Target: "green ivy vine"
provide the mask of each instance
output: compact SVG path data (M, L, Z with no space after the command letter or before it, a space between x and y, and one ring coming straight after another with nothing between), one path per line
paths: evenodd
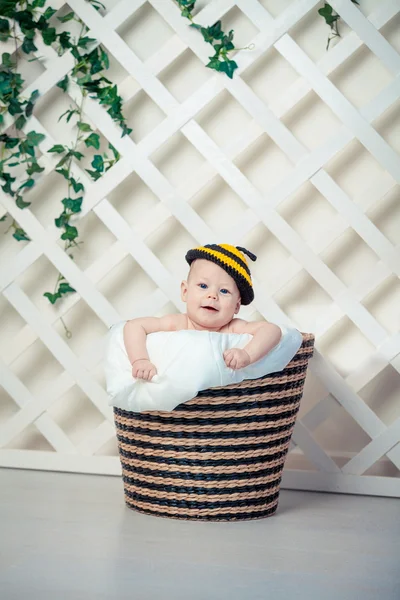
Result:
M44 168L39 165L37 153L38 145L46 138L43 134L27 130L25 126L33 111L35 102L40 94L35 90L29 98L24 97L23 91L24 81L18 71L18 49L28 56L38 50L35 44L36 35L40 35L45 44L53 47L60 56L69 51L74 59L74 68L56 85L66 93L72 81L80 91L80 101L72 105L59 119L75 120L77 133L70 145L56 144L47 152L60 155L55 171L66 180L67 188L65 196L61 201L62 211L54 222L60 230L65 250L73 260L72 250L80 245L76 219L80 212L85 190L84 185L73 177L72 170L75 161L80 162L85 155L80 151L83 147L100 150L100 137L84 119L84 105L87 97L96 99L119 126L123 136L131 133L122 114L122 100L115 85L103 75L109 67L109 59L107 53L94 39L87 36L88 28L73 11L57 19L62 23L75 20L80 26L80 34L74 38L69 31L58 33L50 21L57 11L51 7L43 8L47 0L0 0L0 42L13 42L15 49L13 56L8 52L3 52L0 68L0 130L6 126L5 114L10 115L14 119L12 125L7 127L7 132L0 133L1 152L0 157L0 177L2 191L13 198L18 208L25 209L31 204L25 197L26 192L33 187ZM91 163L92 169L84 169L95 182L120 159L119 152L109 143L109 153L95 154ZM59 272L53 293L45 291L44 295L52 305L66 294L76 292ZM14 229L13 237L18 241L29 241L29 237L14 219L7 231ZM97 11L105 7L97 0L87 0ZM27 177L21 176L21 169ZM7 219L7 214L0 221ZM69 337L69 332L63 323Z
M331 28L331 33L328 38L327 43L326 50L328 50L331 41L335 38L340 37L339 26L338 26L341 16L335 11L334 11L331 5L326 2L323 7L318 10L318 13L324 18L326 23ZM359 2L356 0L352 0L350 1L359 6Z
M237 63L233 60L229 58L229 53L240 49L235 48L233 41L234 31L231 29L227 35L222 29L222 24L220 20L208 27L204 27L194 22L192 13L196 4L196 0L176 0L178 5L181 10L181 16L190 20L190 25L201 33L205 42L209 43L213 47L214 55L209 57L210 61L205 67L224 73L232 80L234 72L238 67Z

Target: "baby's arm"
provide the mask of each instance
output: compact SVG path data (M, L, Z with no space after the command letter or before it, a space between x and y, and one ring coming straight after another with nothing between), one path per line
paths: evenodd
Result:
M129 320L124 327L124 341L127 354L132 367L132 373L133 377L150 381L157 372L156 368L150 361L146 346L146 338L149 333L153 333L161 331L173 331L182 328L184 315L168 315L160 318L154 317L147 317Z
M253 338L243 349L235 348L230 349L224 352L224 359L227 366L233 369L240 369L256 362L267 354L273 348L277 345L281 337L281 331L280 327L272 323L266 322L250 322L240 319L233 319L229 326L229 333L247 333L253 335Z

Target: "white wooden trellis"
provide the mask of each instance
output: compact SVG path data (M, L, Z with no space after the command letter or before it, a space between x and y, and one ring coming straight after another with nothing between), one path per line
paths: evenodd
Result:
M152 295L131 308L134 314L154 314L170 301L182 310L177 283L145 241L172 215L198 244L226 238L227 232L222 223L211 229L190 205L189 200L218 174L247 206L244 216L229 232L229 240L236 244L259 223L265 224L291 256L274 286L277 291L304 268L334 302L316 332L317 348L310 369L322 382L329 394L317 403L296 425L291 448L299 447L316 471L285 469L283 486L295 488L400 496L400 478L362 475L384 455L400 470L400 418L387 426L357 393L389 364L400 374L400 333L390 335L362 304L362 300L391 274L400 275L400 252L365 215L366 210L400 182L400 157L371 124L400 98L400 56L380 33L380 29L400 13L400 0L380 1L368 19L348 0L336 0L331 3L353 30L315 64L289 34L292 28L320 3L314 0L292 2L275 20L258 0L212 0L196 17L197 23L211 24L236 6L259 30L253 52L240 51L236 58L240 68L232 81L216 73L181 104L158 79L158 75L188 48L205 64L210 52L198 33L189 28L172 0L148 0L153 8L176 33L143 64L117 32L120 27L144 4L146 0L121 0L103 17L83 0L69 0L70 6L90 28L89 36L96 38L128 73L128 77L120 86L127 102L142 89L163 111L167 117L136 145L130 137L121 138L118 128L93 100L88 100L85 109L96 129L121 152L121 160L96 183L91 183L79 165L73 167L87 188L83 216L93 211L118 240L86 270L81 270L56 244L59 232L53 224L45 229L30 210L19 211L7 195L1 194L0 203L33 240L21 250L14 261L0 266L0 284L3 295L27 323L2 353L0 364L1 384L21 410L0 425L0 466L119 474L118 456L94 456L115 434L104 390L89 373L101 360L101 347L97 342L79 359L51 326L83 298L107 328L122 317L95 285L130 254L157 286ZM358 111L327 77L354 54L364 43L393 76L391 83ZM309 181L343 218L318 239L313 251L276 210L282 201ZM366 190L362 207L350 199L323 167L356 138L386 171L371 189ZM290 174L264 197L234 163L235 158L259 137L264 131L294 164ZM375 353L345 380L318 351L318 338L331 329L345 314L375 348ZM311 152L283 124L283 117L312 90L317 94L343 124L332 138ZM319 256L346 228L351 226L380 259L372 273L346 286ZM372 440L341 467L316 441L311 432L329 417L338 402ZM49 307L40 312L15 281L43 255L61 272L78 292L55 311ZM227 90L254 120L227 148L220 148L194 119L222 90ZM267 107L240 75L272 46L300 75L278 101ZM104 421L90 432L81 443L75 445L45 410L76 384L104 416ZM178 131L207 160L202 167L175 189L149 157ZM38 395L32 394L12 371L12 363L39 338L65 370ZM134 171L161 202L142 220L140 230L133 229L106 198ZM44 95L72 68L71 56L58 57L50 48L39 44L39 54L46 57L46 69L25 92L37 89ZM33 423L56 452L41 452L7 448L10 442ZM41 147L44 176L49 176L57 161L45 153L55 142L35 116L28 126L47 135ZM256 298L254 305L259 313L270 320L291 322L272 298ZM60 0L52 5L61 9L65 4ZM72 87L70 94L74 99L79 93Z

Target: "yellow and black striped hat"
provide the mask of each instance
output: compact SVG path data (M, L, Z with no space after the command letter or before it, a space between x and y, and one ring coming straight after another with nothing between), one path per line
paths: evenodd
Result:
M195 259L205 259L213 262L222 268L235 280L241 296L241 302L244 306L250 304L254 298L254 294L252 281L245 254L254 262L257 257L243 247L237 247L227 244L212 244L195 248L188 251L185 257L190 266Z

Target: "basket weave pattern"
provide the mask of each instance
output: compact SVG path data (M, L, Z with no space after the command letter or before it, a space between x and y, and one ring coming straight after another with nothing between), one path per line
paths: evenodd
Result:
M262 518L272 515L277 510L282 473L303 392L308 362L313 353L314 337L310 334L303 334L303 344L292 360L283 371L254 380L246 380L239 384L202 391L193 399L180 405L170 412L157 411L136 413L114 408L114 414L124 483L125 499L128 507L147 514L174 518L200 520L240 520Z

